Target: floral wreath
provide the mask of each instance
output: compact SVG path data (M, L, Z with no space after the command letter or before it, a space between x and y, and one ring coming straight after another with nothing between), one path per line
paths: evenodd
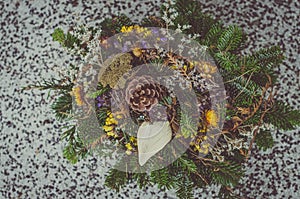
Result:
M90 124L82 119L83 128L73 125L61 136L69 141L63 152L65 158L73 163L93 152L103 156L107 155L103 149L108 145L120 148L125 158L136 157L138 153L146 148L139 148L142 143L137 134L157 130L161 136L156 139L165 141L155 153L161 153L158 158L165 157L163 148L174 137L186 146L186 151L166 166L150 172L129 172L115 168L110 170L105 183L109 187L118 191L130 181L136 181L140 188L150 185L157 184L159 188L166 189L174 188L179 198L193 198L193 188L201 188L214 183L222 185L218 197L225 198L235 197L233 189L244 174L243 165L248 159L254 143L261 149L271 148L274 144L272 136L274 129L290 130L299 125L300 113L276 98L275 87L279 77L273 70L282 63L284 57L279 47L272 47L245 55L240 54L245 47L246 36L238 26L225 27L222 23L201 12L201 4L191 0L178 0L170 3L164 3L161 9L161 17L148 17L139 24L134 24L126 15L116 16L104 20L101 24L101 29L82 26L72 28L66 34L58 27L51 36L70 52L87 59L94 56L97 45L104 51L113 45L108 39L119 33L128 34L134 33L143 38L150 37L156 34L150 27L155 27L182 32L205 47L205 50L213 60L191 61L173 52L164 52L156 48L146 48L147 43L140 43L145 48L121 49L125 52L105 61L106 68L96 79L96 88L87 95L82 82L77 84L79 73L86 72L87 68L72 65L62 79L45 80L27 88L51 89L58 91L59 96L52 106L58 120L74 119L74 106L95 110L97 121L105 134L98 134L88 141L82 137ZM190 89L196 94L199 117L195 119L182 109L177 97L168 87L168 79L164 80L163 84L145 73L154 69L146 64L156 65L156 70L165 70L173 72L173 83L179 75L188 82L187 86L179 80L176 84L181 85L183 90ZM226 109L224 114L212 108L211 95L207 86L208 81L214 83L214 75L219 72L222 76L226 95ZM151 162L153 155L143 156L143 161L125 162L138 169ZM138 75L138 66L146 63L142 75ZM209 129L217 129L217 134L208 135ZM157 37L158 42L164 42L166 37ZM212 144L211 140L215 140L216 135L219 139ZM124 73L128 76L124 81ZM87 103L87 98L93 99ZM124 159L119 163L124 165ZM153 145L160 145L153 141ZM224 125L218 125L224 121Z

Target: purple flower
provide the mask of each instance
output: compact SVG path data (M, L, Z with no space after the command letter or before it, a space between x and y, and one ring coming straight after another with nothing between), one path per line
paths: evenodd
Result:
M141 42L142 48L147 49L147 45L148 43L146 41L142 40Z
M128 52L128 47L129 46L125 45L122 47L122 51L123 53Z
M163 42L164 42L168 41L168 39L164 37L159 39Z
M159 29L157 28L153 28L152 31L152 33L157 34L159 33Z
M97 96L96 98L97 104L98 109L99 108L103 106L105 102L105 100L101 97L103 96Z

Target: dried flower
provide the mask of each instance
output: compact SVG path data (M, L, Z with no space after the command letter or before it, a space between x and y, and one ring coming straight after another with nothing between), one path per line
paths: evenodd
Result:
M71 94L75 97L75 101L78 106L82 106L84 104L84 100L82 90L80 86L75 86L77 87L73 87L72 92Z
M217 121L218 123L218 119L217 115L214 110L208 110L205 115L206 121L208 124L209 125L213 127L217 127L218 126Z
M100 83L104 86L104 87L108 85L112 88L114 88L118 82L120 78L132 68L131 62L133 58L129 53L127 53L119 55L107 60L105 65L108 65L105 70L103 74L99 74L98 78Z

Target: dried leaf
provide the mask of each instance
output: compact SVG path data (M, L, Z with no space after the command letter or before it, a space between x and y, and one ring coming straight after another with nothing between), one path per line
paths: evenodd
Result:
M153 156L157 153L164 148L164 146L168 144L172 137L172 132L168 121L163 121L151 123L147 122L144 122L140 127L137 134L138 153L139 157L139 164L142 166Z

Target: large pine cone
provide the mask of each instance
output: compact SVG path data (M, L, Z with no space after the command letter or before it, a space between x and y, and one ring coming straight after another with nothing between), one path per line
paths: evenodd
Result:
M151 110L152 107L157 104L162 97L163 93L162 89L159 84L155 83L155 82L151 76L148 76L144 75L146 76L135 77L135 79L131 80L128 84L126 91L125 99L132 109L140 112L147 111Z

